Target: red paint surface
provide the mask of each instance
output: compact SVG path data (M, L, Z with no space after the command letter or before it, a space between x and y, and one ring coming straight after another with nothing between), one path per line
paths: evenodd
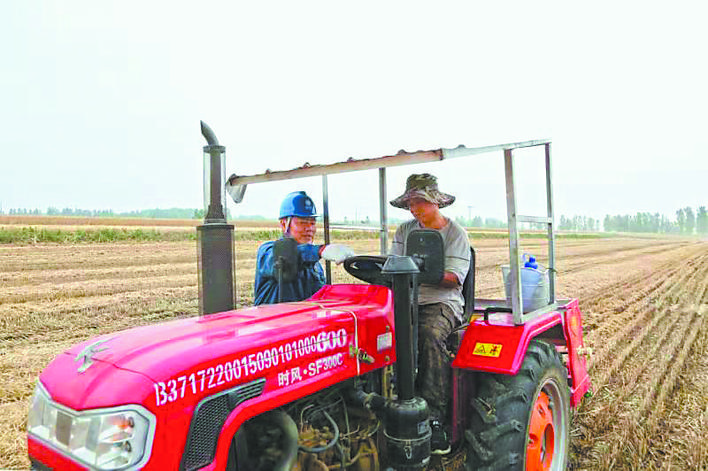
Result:
M515 325L511 314L492 314L488 322L481 319L476 320L467 328L459 350L452 364L456 368L512 375L517 373L523 361L530 340L542 334L551 328L561 324L564 338L552 339L556 345L567 349L567 364L571 385L571 406L576 407L590 387L590 380L586 367L586 359L578 354L578 349L583 346L582 325L582 316L577 299L573 299L556 311L550 312L531 320L520 326ZM498 344L502 346L500 357L490 357L473 354L476 343Z
M222 430L223 439L218 444L215 469L224 468L230 439L241 423L253 416L311 394L328 386L395 362L395 345L377 352L377 337L393 330L393 298L390 290L384 287L364 285L327 285L308 301L260 306L132 329L92 339L77 345L57 357L41 374L40 380L54 400L74 410L82 410L138 403L156 415L157 423L151 458L145 469L173 469L179 466L194 408L201 399L263 377L266 381L263 394L242 404L233 411ZM228 363L232 365L266 350L279 349L278 363L255 373L241 371L241 376L219 384L215 377L212 388L196 386L196 394L187 380L184 396L160 406L154 384L178 379ZM293 354L288 362L284 358L285 347L306 338L320 339L330 332L346 332L346 344L336 343L330 333L329 341L317 343L320 349L311 348L301 356ZM30 454L45 463L67 461L54 451L29 438ZM77 354L96 341L107 339L92 356L94 364L82 373L77 372L82 361L75 361ZM299 381L285 385L282 377L295 368L302 374ZM322 359L333 356L341 360L341 364L326 370ZM358 361L357 348L364 351L374 360L371 364Z

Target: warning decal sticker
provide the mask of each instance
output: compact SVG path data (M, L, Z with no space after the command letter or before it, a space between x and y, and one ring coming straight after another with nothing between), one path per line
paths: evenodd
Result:
M473 355L485 356L490 357L499 357L502 349L502 344L478 343L480 342L476 343L474 348Z

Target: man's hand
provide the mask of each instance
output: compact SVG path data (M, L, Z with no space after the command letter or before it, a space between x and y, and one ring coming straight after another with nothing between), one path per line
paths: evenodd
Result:
M348 258L357 255L352 249L345 245L339 244L329 244L322 247L321 253L321 257L326 260L334 262L337 264L341 264L343 262Z

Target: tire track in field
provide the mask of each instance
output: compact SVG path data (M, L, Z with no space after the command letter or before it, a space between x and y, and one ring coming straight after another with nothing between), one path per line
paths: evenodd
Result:
M661 382L657 392L655 384L650 385L648 391L650 391L646 406L639 412L639 418L646 421L646 436L639 440L639 449L643 451L641 457L643 462L647 461L651 448L643 445L647 444L653 436L657 435L666 415L667 403L678 386L680 376L692 358L691 353L701 349L699 341L708 328L707 314L708 310L703 303L708 293L708 268L703 270L701 283L697 291L698 295L695 304L687 306L686 312L692 312L692 321L684 341L674 357L667 361L668 369L667 373L658 377ZM705 421L708 422L708 401L706 407ZM669 413L673 410L669 408Z
M628 250L613 251L615 250L599 251L591 255L581 254L561 259L562 263L567 266L559 270L561 274L566 276L575 273L585 271L587 268L609 263L614 264L625 263L628 261L684 248L687 243L677 243L673 244L660 245L659 247L647 246L633 248Z
M695 342L693 348L689 353L687 361L677 379L675 390L667 398L665 406L667 413L663 414L662 420L656 424L647 440L650 444L648 459L655 469L667 470L672 469L708 469L708 322L705 318L708 314L708 299L704 297L699 308L700 315L704 318L699 338Z
M659 421L663 421L664 404L668 396L675 389L678 376L684 367L699 335L704 329L706 325L705 316L694 310L689 319L688 326L678 335L673 335L670 347L667 354L663 355L659 367L640 387L644 392L640 400L638 409L630 409L621 420L624 425L621 430L621 439L614 441L607 458L609 466L617 464L623 467L635 466L639 463L645 470L656 457L648 456L652 454L649 445L650 441L657 432ZM701 299L705 293L707 280L699 290ZM639 434L633 432L641 425Z
M663 274L677 267L676 260L682 260L695 256L697 252L696 247L688 246L675 247L668 251L660 252L656 256L648 257L639 254L635 259L618 262L609 261L605 263L594 262L578 274L574 273L568 274L562 270L559 274L560 285L570 286L573 297L581 298L581 307L586 311L596 308L600 311L607 311L607 303L620 301L620 309L616 309L617 314L627 308L626 296L635 296L637 288L643 286L647 280L663 276ZM601 281L595 285L584 283L585 277ZM616 290L621 290L621 296L617 295Z
M664 404L668 395L674 388L679 374L685 363L689 353L705 322L705 317L694 314L686 329L682 331L683 336L676 342L671 351L675 353L671 358L664 356L668 359L662 367L661 374L653 376L652 380L647 387L648 391L642 403L642 408L637 416L647 420L647 426L650 430L655 428L661 415Z
M640 342L635 335L634 341L627 347L623 351L614 361L611 371L605 372L601 369L601 364L596 357L591 370L591 375L600 370L602 376L599 378L593 378L594 388L595 390L610 396L610 393L601 389L609 378L610 373L614 375L624 363ZM601 413L611 418L614 414L606 412L607 407L588 412L591 407L602 406L602 399L599 393L594 400L584 403L580 410L580 417L592 416L587 427L590 431L586 435L590 437L591 445L593 437L602 436L606 431L606 427L601 427L601 422L597 419L602 417ZM627 337L631 328L636 329L637 322L629 324L629 328L621 330L619 335L615 335L613 343L608 341L600 352L608 356L614 351L614 347L621 344L622 340ZM672 275L661 281L660 286L669 285L673 282L681 281L683 278L680 273L678 277ZM622 296L622 291L614 292L614 296ZM602 318L612 318L611 314L603 314ZM643 316L635 316L638 322L642 322ZM653 325L649 325L644 327L651 332ZM624 309L631 314L634 310L632 305L630 310ZM603 401L613 403L614 401L608 400Z
M32 342L41 343L48 339L61 339L71 335L82 336L86 338L103 333L178 317L193 316L197 314L198 303L196 286L148 289L136 291L82 298L76 298L53 301L31 302L0 306L0 345L3 349Z
M630 272L629 277L622 277L608 285L602 285L597 289L590 293L586 293L589 297L582 303L587 307L602 306L603 310L607 310L608 292L613 293L620 291L616 295L612 295L610 299L621 301L620 308L614 310L615 314L622 312L639 297L641 297L641 293L637 289L645 291L650 288L643 286L646 282L656 278L659 283L667 276L666 273L671 275L680 269L675 260L678 255L671 255L676 249L672 249L671 252L665 252L668 259L649 270ZM694 258L698 256L694 250L687 251L685 246L677 248L687 252L685 256ZM631 294L627 297L625 290L629 290ZM560 277L567 273L562 271Z
M43 290L49 287L58 288L64 286L71 289L71 284L83 283L92 283L100 280L106 282L113 280L126 280L185 274L197 274L197 267L195 262L163 264L149 265L139 265L117 268L77 268L56 270L41 272L17 272L0 276L0 281L4 282L3 292L9 292L14 289L35 290Z
M5 290L9 291L0 298L3 304L19 304L31 301L54 301L65 299L111 295L160 288L176 288L188 286L196 286L198 282L196 272L184 275L153 276L147 279L139 278L114 279L108 284L104 280L73 282L61 284L44 284L40 286L31 286Z
M622 329L629 329L628 321L637 321L630 308L643 299L658 295L666 286L667 281L678 272L678 268L674 266L665 267L662 273L641 273L608 286L604 286L587 296L588 300L583 302L583 310L588 314L600 307L602 311L614 313L611 317L603 316L586 316L584 326L587 332L585 338L591 342L594 337L600 338L607 333L617 330L616 324L623 323ZM631 293L628 297L625 293L628 289ZM609 297L606 293L612 293Z
M625 347L617 357L607 359L612 363L608 366L603 366L601 362L595 362L590 370L593 373L600 370L600 378L593 377L593 388L596 392L593 399L582 404L579 410L581 417L591 416L587 424L589 431L585 434L592 439L591 451L584 451L584 455L589 454L599 460L610 455L606 441L597 439L622 428L619 421L621 413L632 394L631 386L639 384L641 374L647 374L649 368L653 366L649 360L661 352L662 347L667 338L666 334L676 327L676 320L669 316L664 315L654 317L651 323L640 330L635 329L635 335L629 345ZM638 357L647 358L645 362L641 363L638 368L632 369L630 363ZM603 347L608 357L617 344L621 344L620 340ZM649 308L647 312L656 312L655 308ZM684 322L684 330L690 325ZM620 339L627 337L623 335L615 338ZM643 354L639 353L642 349L646 350ZM594 407L601 408L590 411Z
M194 242L178 242L168 243L159 242L153 243L82 245L43 245L24 247L13 246L0 251L0 276L9 272L19 272L69 269L80 267L99 268L111 268L140 265L155 265L169 263L185 263L191 261L196 262L196 250Z
M120 279L158 276L172 274L197 273L197 257L196 250L190 250L188 254L183 251L166 255L156 255L151 252L145 254L144 248L131 255L121 255L117 260L115 256L82 256L69 262L60 258L62 254L54 254L48 258L37 259L29 258L15 264L8 269L9 265L0 256L0 283L5 287L29 285L40 285L47 282L56 285L68 282ZM242 254L237 254L237 268L239 274L243 273L252 279L255 271L255 254Z
M556 267L562 275L567 275L582 271L589 267L594 267L605 263L605 260L615 264L649 255L676 250L686 247L691 242L681 241L664 242L653 245L647 245L645 241L634 241L629 243L607 246L602 246L595 248L586 244L574 246L589 249L570 252L569 248L573 246L560 245L556 251ZM499 258L504 259L503 263L508 264L508 249ZM546 256L546 252L536 254L542 259ZM485 263L481 265L482 269L486 267Z
M646 290L639 289L637 295L629 298L623 305L621 312L628 318L623 327L611 334L609 338L604 340L603 348L589 362L589 368L593 368L603 363L609 356L614 354L618 346L626 342L626 338L632 338L631 342L622 349L619 355L614 356L611 366L603 368L603 375L596 380L598 388L622 366L624 362L639 345L642 341L643 337L636 335L642 332L651 332L660 322L665 321L669 311L657 309L657 304L662 304L666 300L671 300L675 292L681 289L682 284L689 278L692 272L677 268ZM603 330L588 336L587 343L595 344L595 338L600 339L605 332ZM650 294L655 295L651 304L641 303ZM617 291L617 296L622 298L622 291ZM687 264L691 267L691 259ZM630 282L627 287L633 287ZM701 254L695 258L702 258ZM615 309L615 314L619 312Z
M656 307L657 301L672 300L676 293L683 289L683 284L695 278L697 271L680 271L678 278L666 278L661 285L668 285L665 292L659 292L657 299L653 304L639 307L635 310L636 302L632 307L636 314L633 322L628 323L611 337L605 341L602 351L590 363L590 369L601 368L602 374L593 381L595 387L599 390L615 375L625 366L625 362L634 355L636 351L648 340L647 336L651 334L668 322L674 322L678 320L673 318L671 309L660 309ZM616 348L626 342L628 338L632 339L617 355L613 357ZM610 366L602 364L607 360L611 360ZM699 258L706 258L702 254Z
M671 347L668 343L669 339L677 337L671 335L679 330L684 336L691 326L689 317L680 318L675 322L666 316L661 319L666 321L652 326L641 338L636 348L632 348L635 354L640 347L645 347L649 349L641 356L650 359L660 357L661 352L671 351ZM638 385L645 381L642 377L647 375L653 376L655 366L649 361L643 363L634 369L628 367L620 373L619 368L626 365L627 360L632 358L625 356L620 366L604 382L594 386L599 390L608 385L627 387L631 385ZM614 417L621 407L620 398L615 397L615 401L610 405L607 414L608 419ZM597 427L601 428L608 425L597 423ZM626 395L631 395L633 391L628 391Z
M690 328L695 326L695 318L689 318L678 335L671 336L671 342L663 346L664 353L661 357L658 365L653 364L650 371L646 368L635 386L621 391L619 397L615 399L622 406L615 408L619 415L614 417L612 430L609 431L609 448L604 440L598 441L593 450L593 456L600 456L598 463L601 469L612 469L616 467L620 469L646 469L647 441L661 416L660 414L664 392L675 387L675 377L672 373L683 367L685 356L690 350L697 335L697 330ZM627 388L626 382L617 388Z
M591 251L591 256L586 252L569 254L564 256L557 256L557 268L559 272L556 279L572 278L586 271L590 267L607 267L626 264L634 260L640 260L664 252L669 259L673 251L685 249L688 244L683 242L663 244L658 247L649 246L635 247L633 243L631 248L625 249L614 247ZM481 298L490 298L500 291L501 272L496 283L489 282L478 284L477 296ZM492 280L498 277L495 273L499 268L499 263L478 266L477 278L483 280ZM579 293L575 292L572 297L581 297ZM588 260L589 256L595 257ZM504 264L509 262L504 259ZM601 289L606 290L605 285ZM626 255L627 250L631 253ZM590 296L591 299L597 296ZM588 298L587 294L584 298Z
M613 338L623 338L640 323L647 322L646 317L649 313L644 316L636 312L637 305L648 299L658 299L663 291L668 289L680 269L674 264L666 264L660 271L646 272L639 272L609 285L602 285L578 294L584 316L585 344L589 346L593 346L602 342L606 344ZM597 354L589 359L588 365L593 365L599 363L609 352L608 348L599 349Z
M662 416L663 404L675 386L675 379L681 371L700 331L705 328L705 318L694 309L691 315L685 315L686 306L696 306L705 296L708 285L708 256L702 255L685 264L693 269L676 279L664 298L680 304L660 310L652 308L657 314L650 324L639 330L631 343L603 374L596 390L600 391L594 400L586 402L580 409L586 413L581 415L588 429L587 436L594 441L587 469L612 469L621 461L620 469L633 468L646 457L647 441L636 438L655 428ZM597 402L610 403L591 412L587 412L592 407L603 406ZM633 438L635 442L629 451L627 445Z
M700 310L700 306L708 290L708 268L704 264L702 272L696 271L699 284L697 291L698 295L694 298L694 302L685 308L680 310L679 314L684 313L691 312L691 327L688 336L684 337L680 353L671 363L671 369L661 388L655 398L656 407L652 409L648 407L643 411L643 415L648 416L650 425L656 425L655 420L657 408L663 405L668 394L673 387L680 371L686 361L688 353L693 345L705 322L705 317Z
M196 264L196 254L183 253L165 254L147 254L139 252L135 252L117 256L113 255L106 257L102 255L73 257L65 259L59 258L58 254L53 254L53 258L45 259L25 259L7 263L3 260L0 264L0 280L11 273L24 272L34 272L39 273L44 271L71 270L81 266L90 269L118 269L128 267L186 263L190 262Z

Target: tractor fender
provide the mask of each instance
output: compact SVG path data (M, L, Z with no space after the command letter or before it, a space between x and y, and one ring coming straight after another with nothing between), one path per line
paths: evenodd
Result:
M577 406L591 385L583 352L582 316L576 298L564 303L559 309L543 314L528 321L522 325L515 325L511 314L501 314L493 315L486 321L480 316L475 316L466 329L458 351L452 363L452 368L509 375L516 375L520 368L531 340L537 338L553 344L567 354L566 365L570 379L571 407Z
M492 373L515 375L521 367L530 340L562 323L561 313L553 311L528 321L522 325L515 325L510 314L493 315L487 322L479 316L470 322L463 337L459 350L452 364L453 368L459 368Z

